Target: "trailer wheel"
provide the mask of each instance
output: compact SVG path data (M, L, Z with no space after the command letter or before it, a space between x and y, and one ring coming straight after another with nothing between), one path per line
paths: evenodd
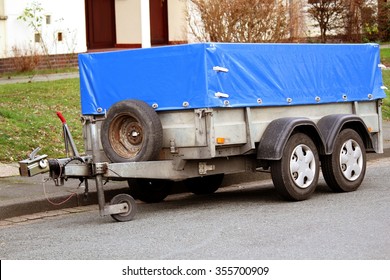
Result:
M109 159L113 162L132 162L153 160L157 158L162 147L162 126L159 118L154 109L144 102L139 100L125 100L114 104L109 110L106 118L103 122L101 129L101 141L104 151Z
M111 215L113 219L120 222L124 222L129 221L133 219L136 213L136 203L134 199L134 198L129 195L125 194L121 194L114 196L110 202L110 205L125 203L127 204L127 211L124 213L117 214L113 214Z
M346 192L355 191L361 184L364 178L366 169L366 153L364 144L359 134L355 131L351 129L345 129L340 132L336 140L333 152L331 155L322 157L322 171L326 182L331 189L337 192Z
M130 190L130 194L135 198L147 203L157 203L162 201L170 194L173 183L174 182L170 180L158 179L148 179L138 178L136 179L128 179L128 183Z
M291 136L287 142L283 152L282 158L279 160L271 162L271 176L276 190L284 197L289 200L298 201L308 199L316 189L319 175L319 159L316 146L309 136L302 133L296 133Z
M186 186L189 191L197 195L202 195L211 194L218 190L218 189L221 185L224 177L224 174L218 174L214 175L204 176L186 179L184 182L185 187Z

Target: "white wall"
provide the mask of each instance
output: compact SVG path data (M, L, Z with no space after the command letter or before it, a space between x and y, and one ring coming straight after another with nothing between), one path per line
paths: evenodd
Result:
M86 45L85 12L84 1L78 0L34 0L40 3L43 10L42 12L44 16L51 15L51 23L47 25L45 19L40 29L43 40L50 54L77 53L87 51ZM15 47L22 51L41 50L41 43L35 43L35 32L32 27L29 27L27 23L17 19L22 13L24 9L29 6L29 4L35 1L30 0L2 0L4 3L4 15L9 16L5 23L5 34L0 37L1 45L7 45L1 50L0 57L6 57L13 56L12 48ZM60 31L63 35L63 42L57 41L57 35Z
M169 37L169 41L187 41L187 26L186 21L185 12L187 8L187 0L168 0L168 23L169 31L168 30Z
M140 2L145 0L115 0L116 20L116 28L117 44L141 44L142 39L141 34ZM168 2L168 31L169 41L187 41L187 36L186 27L185 10L187 6L187 0L164 0Z
M44 22L41 30L43 39L47 46L49 54L77 53L87 51L86 42L85 1L83 0L0 0L0 16L7 16L8 20L0 20L0 58L9 57L13 56L12 48L15 47L23 51L40 50L41 44L34 42L35 31L24 22L16 18L22 14L24 9L30 4L35 1L41 3L41 7L44 9L43 14L51 16L51 25ZM140 0L115 0L116 9L116 28L117 44L141 44L141 37ZM187 41L185 13L184 12L187 6L187 0L164 0L168 2L168 11L169 41ZM57 42L57 36L58 32L62 32L63 36L63 42Z
M4 0L0 0L0 18L1 16L0 23L0 58L2 57L1 54L5 53L6 45L6 39L5 35L6 29L6 21L5 19L1 19L5 17L4 4Z
M140 15L140 1L134 0L115 0L116 22L116 28L117 44L141 44L141 29L140 24L141 20Z

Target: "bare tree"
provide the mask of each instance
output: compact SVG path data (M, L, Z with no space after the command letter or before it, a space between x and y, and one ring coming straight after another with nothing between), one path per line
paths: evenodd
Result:
M378 24L376 19L377 13L377 1L371 0L347 0L345 5L346 11L344 20L345 32L346 40L352 42L359 42L369 40L374 40L378 33Z
M321 40L322 44L327 42L327 31L339 31L343 26L343 20L345 17L346 8L345 7L346 1L342 0L308 0L308 7L309 5L308 12L309 16L317 23L314 25L320 28Z
M194 37L196 41L233 42L277 42L286 40L289 34L288 19L288 12L286 7L281 0L253 0L249 1L245 0L190 0L190 6L188 10L187 17L190 32Z
M349 8L346 12L345 23L346 38L350 41L358 42L361 41L361 33L362 23L361 14L361 10L363 6L364 0L349 0L349 4L345 5Z
M303 40L305 36L306 27L306 23L304 15L304 8L305 2L303 1L289 0L285 2L288 6L288 15L289 37L289 41L295 41L295 42Z
M378 30L380 39L384 41L388 41L390 38L390 3L384 0L378 0Z

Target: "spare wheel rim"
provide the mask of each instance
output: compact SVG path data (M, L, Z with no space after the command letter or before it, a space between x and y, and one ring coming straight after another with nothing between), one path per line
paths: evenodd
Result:
M121 114L116 117L112 122L109 129L109 137L111 145L114 151L121 157L131 159L137 156L141 150L143 145L144 135L142 126L138 120L132 116L127 114Z

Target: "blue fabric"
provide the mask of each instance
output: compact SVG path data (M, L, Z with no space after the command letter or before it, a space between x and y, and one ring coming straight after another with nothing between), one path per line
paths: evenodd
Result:
M79 54L81 103L83 115L104 113L116 102L127 99L138 99L158 106L155 110L174 110L195 108L262 106L273 106L332 103L350 101L360 101L384 98L382 75L380 67L379 46L375 44L240 44L215 43L202 43L183 45L99 53ZM217 65L222 71L212 70Z

